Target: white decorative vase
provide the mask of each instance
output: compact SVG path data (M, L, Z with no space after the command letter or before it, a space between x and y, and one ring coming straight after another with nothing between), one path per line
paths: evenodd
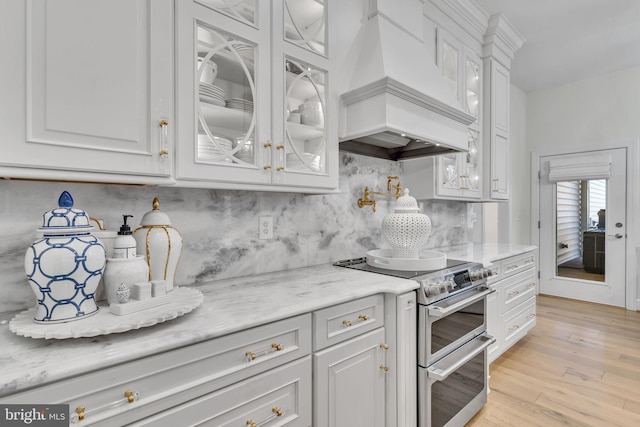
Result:
M419 257L419 252L421 248L427 241L431 232L431 222L429 217L425 214L420 213L416 199L409 195L409 190L404 188L404 195L398 198L394 212L386 215L383 219L382 224L382 233L385 238L392 246L392 258L410 258L415 259Z
M42 226L37 230L44 235L35 241L25 252L25 271L30 285L37 299L37 311L33 321L39 323L59 323L79 320L98 312L95 295L105 267L106 251L101 242L89 232L93 229L89 222L89 216L85 211L73 208L73 198L65 190L60 196L58 201L59 207L44 213Z
M175 276L181 253L183 240L178 230L171 226L170 218L164 213L159 210L159 201L157 197L153 201L153 209L145 214L141 221L141 227L137 228L133 233L136 242L138 254L145 256L149 269L149 275L148 280L165 280L167 293L173 289Z
M138 256L134 258L108 258L104 275L104 283L106 298L109 304L117 303L121 302L118 295L118 290L123 283L129 288L132 284L148 281L149 270L145 256Z

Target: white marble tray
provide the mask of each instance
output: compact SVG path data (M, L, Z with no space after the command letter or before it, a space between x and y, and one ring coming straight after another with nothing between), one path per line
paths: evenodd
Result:
M9 323L9 329L17 335L33 338L58 339L89 337L118 333L150 326L171 320L190 312L201 304L203 300L203 296L201 292L195 289L186 287L177 287L170 293L171 301L166 304L125 315L116 315L109 312L108 306L102 306L96 314L81 320L64 323L48 324L37 324L33 320L37 307L31 308L16 315Z
M392 249L379 249L367 252L366 257L366 261L368 265L384 269L401 270L408 271L412 270L417 271L428 271L446 268L446 254L437 251L427 250L421 250L417 258L392 258Z

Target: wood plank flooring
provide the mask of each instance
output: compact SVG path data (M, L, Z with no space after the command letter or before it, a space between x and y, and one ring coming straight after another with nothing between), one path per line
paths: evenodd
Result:
M595 426L600 427L619 426L640 427L640 313L619 308L546 296L537 296L537 326L490 366L490 391L487 405L466 425L471 427L506 426Z

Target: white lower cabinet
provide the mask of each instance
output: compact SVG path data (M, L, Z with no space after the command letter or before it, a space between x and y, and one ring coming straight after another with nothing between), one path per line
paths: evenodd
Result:
M497 292L490 295L487 302L489 315L487 329L489 334L496 338L496 343L489 348L488 358L490 363L495 360L534 327L536 323L536 298L538 281L537 277L536 258L533 252L523 254L496 261L491 268L494 274L488 285Z
M172 427L179 426L246 426L250 427L271 426L307 427L311 425L311 360L309 355L299 360L248 379L173 408L133 424L132 426Z
M314 354L314 370L315 374L314 393L314 426L339 427L343 426L358 427L385 426L385 377L387 368L385 364L383 344L385 336L384 327L363 335Z

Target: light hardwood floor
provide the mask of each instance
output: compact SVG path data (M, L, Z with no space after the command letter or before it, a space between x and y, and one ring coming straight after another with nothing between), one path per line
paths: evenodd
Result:
M545 296L538 296L536 327L490 366L490 391L487 405L466 425L479 427L496 426L634 426L640 426L640 313L614 307Z

